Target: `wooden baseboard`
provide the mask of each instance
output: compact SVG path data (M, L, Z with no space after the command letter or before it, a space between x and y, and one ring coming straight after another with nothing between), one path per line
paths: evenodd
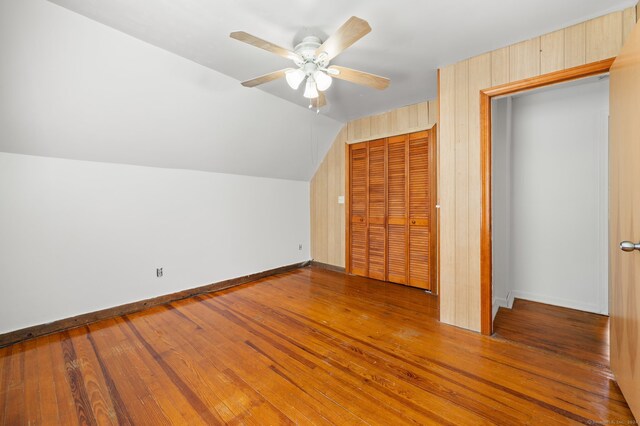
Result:
M48 323L29 327L0 335L0 347L6 346L45 335L74 328L102 320L129 314L160 305L166 304L193 296L220 291L226 289L292 270L308 266L312 262L307 261L271 269L265 271L185 290L144 300L88 313Z
M323 269L332 271L337 272L345 273L345 268L324 263L319 262L312 260L310 263L311 266Z

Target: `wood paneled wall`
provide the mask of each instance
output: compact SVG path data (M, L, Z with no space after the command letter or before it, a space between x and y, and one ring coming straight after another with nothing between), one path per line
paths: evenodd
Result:
M411 105L400 108L381 114L357 119L347 123L347 143L355 143L374 139L415 132L431 128L437 122L437 100L430 101Z
M345 196L345 144L414 132L430 128L436 123L438 111L436 100L406 106L378 115L361 118L347 123L339 133L311 181L310 188L311 228L311 256L314 261L340 267L345 267L345 204L338 204L338 196Z
M347 141L347 125L345 125L339 133L311 181L310 186L311 246L311 256L314 261L340 267L345 267L345 204L338 204L338 196L345 196L345 145Z
M440 69L439 167L440 221L440 313L443 322L476 331L480 331L480 225L481 221L480 138L480 90L507 83L616 56L624 41L636 22L636 8L632 7L579 24L474 57Z

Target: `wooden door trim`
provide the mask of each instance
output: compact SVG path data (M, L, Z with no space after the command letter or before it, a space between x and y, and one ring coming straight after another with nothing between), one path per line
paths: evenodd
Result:
M491 225L492 217L491 201L492 171L491 164L492 160L491 107L492 98L499 96L509 95L524 91L606 73L610 70L615 58L610 58L604 60L583 65L489 88L480 91L480 112L481 174L481 233L480 237L481 261L481 333L487 335L492 334L492 229Z
M437 273L439 262L439 246L438 241L439 222L437 218L438 211L436 207L438 203L437 160L437 125L434 125L429 133L429 157L430 177L429 188L431 192L429 201L431 205L429 212L430 213L428 226L430 235L430 251L431 255L429 261L429 268L431 289L431 293L437 295L439 292L438 273Z
M350 190L350 186L351 178L350 174L351 166L350 168L351 158L351 144L345 144L345 196L344 200L345 204L345 218L344 216L345 224L345 273L350 274L351 272L351 235L350 231L351 213Z

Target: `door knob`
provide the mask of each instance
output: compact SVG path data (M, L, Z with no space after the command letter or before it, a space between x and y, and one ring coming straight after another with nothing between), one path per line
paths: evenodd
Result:
M636 244L632 242L628 241L624 241L620 243L620 248L622 251L629 252L636 250L640 251L640 243Z

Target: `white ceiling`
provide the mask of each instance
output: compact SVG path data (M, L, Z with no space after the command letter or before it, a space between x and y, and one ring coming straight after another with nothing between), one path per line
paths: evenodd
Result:
M525 1L503 0L351 0L214 0L49 0L58 4L152 44L211 68L240 81L290 66L288 60L228 38L231 31L242 30L287 48L292 48L303 35L312 34L325 38L336 30L348 17L355 15L368 21L374 30L333 61L333 63L389 77L392 85L384 92L337 80L327 93L329 104L321 113L342 122L437 97L436 72L438 67L597 16L632 5L635 0L545 0ZM300 105L307 103L300 93L292 91L282 79L251 90L262 90Z
M245 89L232 78L105 26L44 0L0 1L0 151L23 154L167 168L185 169L309 181L341 127L342 123L261 91Z

